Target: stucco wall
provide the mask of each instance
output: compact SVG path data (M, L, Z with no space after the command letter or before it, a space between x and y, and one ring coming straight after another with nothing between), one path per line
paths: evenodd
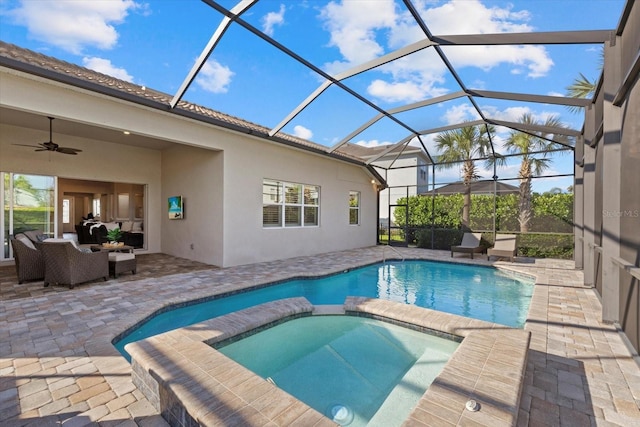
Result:
M162 252L168 254L219 266L223 266L223 227L225 222L223 215L223 190L224 186L223 167L223 152L182 146L177 146L162 152L162 198L160 206L153 207L162 213ZM182 196L184 201L184 219L171 221L168 217L168 198L174 196Z
M50 154L45 152L35 163L31 151L3 143L0 147L0 169L83 179L149 184L145 230L149 236L149 251L159 251L219 266L228 266L373 245L376 241L376 213L377 195L370 176L364 167L287 147L183 117L13 71L0 68L0 105L45 116L53 114L60 119L131 132L131 136L140 135L157 141L164 152L65 136L64 144L85 150L80 156L57 156L55 164L48 161ZM262 178L319 185L321 189L320 226L311 228L262 229ZM167 196L184 195L186 202L186 219L179 221L168 221ZM348 222L349 191L361 191L361 226L350 226ZM22 128L21 141L45 141L49 135ZM3 131L3 141L18 141L11 134L5 139Z
M621 128L620 168L621 172L619 200L620 204L619 214L620 222L620 257L636 267L640 265L640 185L640 167L640 99L640 76L637 71L634 77L630 70L637 59L637 50L640 43L640 5L636 2L630 15L621 38L622 63L621 78L630 73L632 83L626 99L621 108L622 123ZM640 281L632 276L628 272L621 270L619 284L619 316L620 324L636 351L640 351Z
M369 176L359 166L355 166L252 139L246 139L235 144L239 148L225 151L225 192L224 196L225 224L225 265L242 264L368 246L376 244L376 214L377 194ZM262 183L264 178L320 186L320 225L316 227L292 228L262 228ZM349 191L361 191L361 220L358 226L349 225Z

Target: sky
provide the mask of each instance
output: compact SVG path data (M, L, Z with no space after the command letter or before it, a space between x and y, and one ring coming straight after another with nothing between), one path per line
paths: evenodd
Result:
M235 23L228 29L185 94L183 99L272 128L278 125L323 82L322 72L333 75L425 38L402 2L390 0L258 0L241 18L314 66L314 70L302 65ZM0 0L0 39L140 85L174 95L221 22L224 15L200 0ZM414 0L413 4L433 35L515 32L616 29L625 0ZM600 77L600 45L563 46L528 46L447 46L441 47L467 88L547 95L564 95L569 84L581 73L592 81ZM375 106L388 109L455 92L461 89L433 49L427 49L344 80L345 85L370 99ZM332 86L283 127L282 131L331 147L377 114L376 109ZM479 104L484 114L492 118L517 122L524 112L541 121L554 115L569 127L580 130L584 117L559 106L485 99ZM428 129L477 118L477 113L469 102L455 100L401 114L414 129ZM366 146L396 143L407 136L407 130L388 120L382 120L350 140ZM573 154L557 155L546 173L550 175L572 173ZM557 186L565 191L572 181L571 177L537 180L533 190L541 192ZM512 160L498 171L499 178L516 177L519 164ZM459 169L438 171L439 183L459 180ZM500 128L494 140L499 150L509 131ZM431 153L436 154L432 134L424 139ZM478 164L482 178L490 178L494 172ZM218 4L231 10L237 1L219 0Z

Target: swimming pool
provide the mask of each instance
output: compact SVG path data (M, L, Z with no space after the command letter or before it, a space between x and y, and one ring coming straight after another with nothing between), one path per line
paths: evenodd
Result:
M476 266L455 263L422 261L397 261L371 265L320 278L292 280L230 295L217 296L209 300L178 308L173 308L151 317L139 326L113 341L120 354L130 359L123 347L128 343L270 301L301 296L307 298L313 305L342 304L347 296L359 296L386 299L519 328L524 326L533 290L533 280L510 274L492 267Z
M291 320L228 344L215 345L220 352L276 385L339 424L356 427L368 425L400 426L452 355L459 343L448 339L431 335L377 320L350 316L311 316Z

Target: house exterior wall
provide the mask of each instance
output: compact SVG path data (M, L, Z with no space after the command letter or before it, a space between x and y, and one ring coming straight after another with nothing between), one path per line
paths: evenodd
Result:
M377 193L367 174L359 167L271 144L255 140L240 141L245 146L240 150L225 150L225 265L234 265L328 252L340 249L352 249L376 244L376 205ZM265 178L275 180L320 186L320 213L319 226L298 228L262 228L262 183ZM360 225L349 225L349 191L359 191L361 195Z
M629 81L631 85L624 100L620 105L620 169L619 180L620 184L618 197L620 204L618 219L620 232L619 257L630 267L640 267L640 185L640 135L640 73L638 69L638 48L640 44L640 3L630 1L631 13L617 44L621 56L620 81ZM632 276L628 270L616 266L619 273L618 316L620 325L637 354L640 349L640 278Z
M380 173L386 180L389 188L381 192L380 199L380 218L389 218L389 205L395 205L398 199L422 193L428 191L428 179L429 175L428 168L425 161L417 154L411 155L404 155L395 160L388 160L376 161L376 165L381 166ZM397 169L383 169L391 166ZM423 168L424 173L420 174Z
M162 205L160 209L162 213L162 253L215 265L223 265L224 243L223 188L224 184L223 167L223 152L185 146L175 146L162 152ZM172 220L168 218L168 198L173 196L182 196L184 201L184 220Z
M575 243L582 246L582 251L576 251L576 256L582 256L582 260L576 260L576 266L584 266L584 284L594 287L602 302L602 321L618 324L625 335L631 351L637 355L640 345L640 232L640 170L638 166L640 162L640 64L637 53L640 42L640 3L627 1L621 22L614 39L604 45L604 64L602 81L593 103L586 111L584 145L575 153L584 152L584 167L577 166L575 181L582 197L575 199L583 204L575 209L583 209L583 215L576 217L583 239Z
M83 179L148 184L148 210L145 228L151 253L160 251L215 265L228 266L367 246L376 244L376 213L377 193L367 170L362 166L288 147L191 119L11 70L0 69L0 106L46 116L56 113L56 118L119 130L123 129L158 141L158 150L64 136L65 144L85 150L79 156L59 156L54 163L48 161L49 152L34 160L33 152L11 145L17 138L3 132L0 156L0 169ZM321 186L320 226L307 228L262 229L262 181L264 177ZM184 195L186 203L185 220L167 220L167 196ZM348 222L349 190L361 192L361 226L350 226ZM48 134L21 128L22 139L30 142L46 140Z

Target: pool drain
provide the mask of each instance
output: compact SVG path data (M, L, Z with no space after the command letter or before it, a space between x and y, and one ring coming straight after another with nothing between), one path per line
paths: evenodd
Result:
M471 411L472 412L476 412L480 410L480 405L477 401L473 400L468 400L470 401L467 401L465 406L467 410Z
M334 422L342 426L349 425L353 421L354 417L353 411L347 406L340 404L334 404L329 407L327 414Z

